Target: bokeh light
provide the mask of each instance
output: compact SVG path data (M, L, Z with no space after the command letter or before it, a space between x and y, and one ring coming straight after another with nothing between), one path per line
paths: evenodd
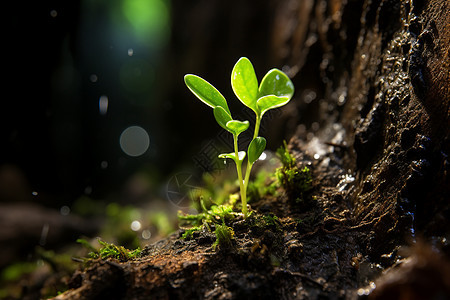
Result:
M145 153L149 147L150 143L149 135L142 127L138 126L130 126L123 131L120 137L120 146L123 152L130 156L135 157L139 156Z
M135 220L131 223L130 227L133 231L137 231L141 229L141 223L137 220Z
M99 97L99 111L100 115L106 115L108 108L109 100L107 96L103 95Z
M161 0L124 0L122 4L123 14L134 29L136 37L140 40L158 44L164 43L167 38L169 27L169 11L168 2Z

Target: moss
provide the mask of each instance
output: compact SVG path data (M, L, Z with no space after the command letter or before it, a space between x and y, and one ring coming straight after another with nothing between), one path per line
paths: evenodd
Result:
M284 168L291 168L295 167L296 163L296 160L291 154L288 150L286 141L283 141L283 145L278 148L276 152L276 153L282 164Z
M281 230L281 224L277 216L273 214L262 215L260 214L252 214L247 220L248 225L253 231L262 232L266 230L274 230L276 231Z
M284 145L277 150L277 155L280 159L282 166L276 170L276 177L280 186L282 186L286 191L289 197L297 202L301 202L305 200L306 193L312 189L312 177L311 172L309 168L305 166L303 168L299 168L296 163L296 160L287 149L286 141Z
M278 218L277 216L272 214L268 214L263 216L263 220L265 221L265 225L270 227L270 226L279 228L278 227L280 223Z
M277 182L275 174L262 170L256 174L255 179L249 183L247 191L248 201L249 203L258 201L265 196L270 195L274 195L276 191L277 186Z
M100 239L98 239L99 244L101 245L100 249L96 250L90 243L83 239L78 239L77 241L91 251L88 255L89 257L94 259L97 258L105 259L109 258L113 258L117 259L121 261L127 261L139 257L141 253L141 249L139 247L134 250L129 250L122 246L118 246L114 244L106 242Z
M181 212L178 213L178 217L180 222L180 227L190 227L185 229L185 231L182 236L183 239L187 239L192 238L192 234L197 231L202 230L205 226L208 230L212 224L217 226L223 223L232 221L239 213L234 212L232 205L213 205L210 209L206 209L206 208L202 203L203 212L196 214L184 214Z
M214 250L218 247L221 248L230 248L232 245L232 240L234 237L234 232L232 228L227 226L224 224L216 224L216 227L214 232L216 236L216 240L212 246Z
M180 238L187 239L191 239L195 231L200 231L205 227L209 230L213 225L215 228L214 232L216 236L216 240L212 246L214 250L218 247L229 248L232 244L234 233L233 229L225 224L226 221L230 221L235 218L236 214L233 210L231 205L214 205L208 210L202 205L204 212L197 214L183 214L180 212L178 216L182 226L183 225L194 226L186 229Z
M197 226L187 229L185 229L185 231L182 235L181 237L184 239L190 239L194 236L193 235L194 232L202 230L203 226Z
M206 222L211 224L216 223L221 220L229 221L235 218L236 214L233 210L232 205L214 205L208 210L204 209L204 211L200 213L196 214L184 214L180 211L178 214L178 218L182 227L184 225L199 226Z

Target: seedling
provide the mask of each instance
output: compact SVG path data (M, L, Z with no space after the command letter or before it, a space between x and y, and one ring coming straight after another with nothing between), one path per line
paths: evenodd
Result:
M234 92L238 99L246 106L253 110L256 116L254 134L246 152L238 150L238 136L249 128L249 120L242 121L233 119L226 100L222 94L210 83L198 76L190 74L185 75L184 80L191 92L204 103L212 108L215 119L219 125L233 135L234 148L234 152L230 153L220 154L218 158L226 158L231 159L235 162L239 181L242 206L242 212L245 218L248 214L247 209L247 189L251 170L253 165L259 158L265 149L266 145L266 138L259 136L259 131L262 117L269 110L283 106L290 101L294 93L294 87L292 82L286 74L277 69L270 70L263 78L259 86L255 71L249 59L243 57L238 60L233 69L231 75L231 85ZM247 166L244 174L242 168L242 163L247 155Z

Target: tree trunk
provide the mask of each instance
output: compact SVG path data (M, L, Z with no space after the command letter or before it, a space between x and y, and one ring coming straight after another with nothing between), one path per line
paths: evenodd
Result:
M372 228L372 232L365 242L368 253L378 256L392 249L400 238L417 234L426 236L435 235L443 236L449 233L446 227L449 218L448 177L450 73L449 43L450 35L450 4L446 1L311 1L287 1L279 8L273 41L273 48L278 60L290 66L289 73L300 93L299 109L318 111L308 122L319 122L319 130L315 132L322 143L330 142L344 146L345 153L342 157L342 167L357 177L347 197L351 200L354 224L366 224ZM311 94L315 97L314 103L304 105L310 102ZM307 131L315 130L312 125Z

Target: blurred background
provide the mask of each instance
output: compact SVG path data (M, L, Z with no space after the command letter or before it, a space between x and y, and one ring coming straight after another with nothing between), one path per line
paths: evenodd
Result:
M231 70L238 57L247 56L253 63L259 79L272 67L284 68L273 49L273 24L275 17L276 1L242 1L122 0L94 1L80 1L8 2L6 12L4 71L5 75L1 115L0 202L30 201L58 208L70 205L83 194L93 198L104 198L112 194L123 202L150 201L149 193L164 198L167 182L176 174L183 172L197 174L214 169L214 164L207 157L211 147L229 149L219 127L215 122L211 110L198 101L184 85L183 76L187 73L195 73L210 81L224 94L236 116L242 119L254 118L252 113L244 111L232 92L229 81ZM271 121L270 129L263 129L263 134L273 134L268 139L270 148L275 148L293 132Z

